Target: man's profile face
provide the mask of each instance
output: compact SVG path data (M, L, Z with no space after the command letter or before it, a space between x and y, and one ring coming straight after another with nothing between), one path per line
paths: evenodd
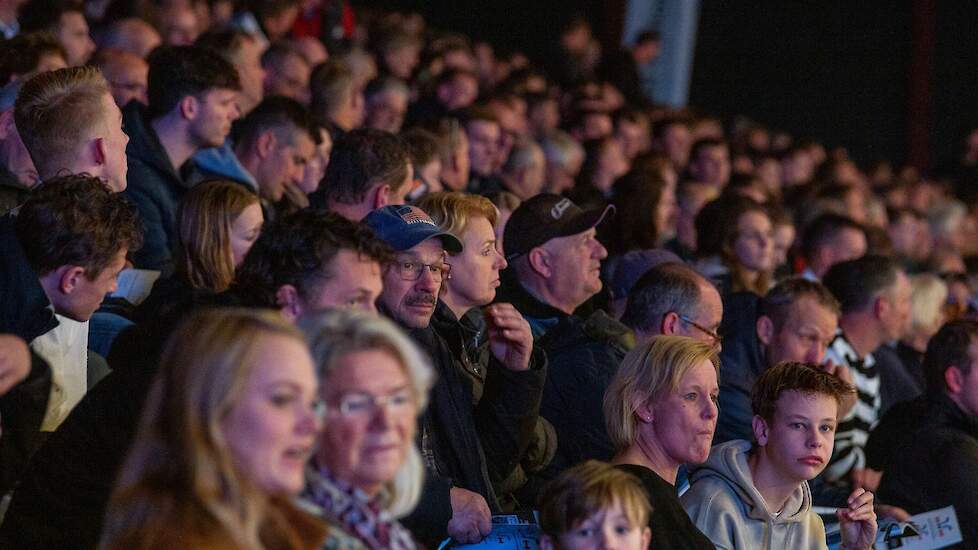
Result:
M501 133L500 126L495 122L483 120L473 120L468 125L466 129L469 145L469 155L471 170L477 174L483 176L491 174L495 167L498 154Z
M600 267L602 260L607 257L607 251L596 238L596 230L592 228L579 234L551 239L543 246L550 254L552 265L549 285L553 293L558 296L563 303L575 304L575 308L601 290Z
M839 322L836 314L818 302L814 297L803 295L789 308L789 312L781 327L774 327L774 333L769 342L763 342L766 350L767 364L770 366L785 361L820 364L827 348L834 336Z
M428 326L434 311L442 281L441 277L434 274L427 268L423 269L419 278L413 281L407 280L400 274L404 271L398 266L413 263L418 263L439 265L444 263L445 255L443 245L439 239L434 238L423 242L408 250L396 253L393 262L385 270L383 279L384 287L379 300L391 317L398 323L407 328L424 328Z
M274 202L281 200L285 192L286 185L290 183L297 186L301 185L304 179L306 166L315 151L315 145L306 132L293 129L291 139L287 142L280 142L275 145L270 156L262 162L261 175L258 179L260 194L267 200Z
M105 179L114 192L121 192L125 190L127 185L127 165L126 148L130 137L122 130L122 113L111 95L106 94L101 98L105 127L102 142L105 154Z
M686 314L696 325L685 322L678 323L677 335L689 337L719 348L722 344L714 336L718 333L721 323L723 311L722 301L716 288L711 285L700 283L700 300L697 308Z
M65 300L59 300L61 307L56 307L57 313L79 322L88 321L101 304L106 295L114 292L117 288L118 276L125 266L125 260L128 249L121 249L106 267L92 279L83 274L77 279L77 283L71 292L65 295Z
M95 45L90 36L89 28L81 11L70 11L62 14L57 27L56 35L67 55L67 62L69 66L81 66L88 62L95 50Z
M231 129L231 125L240 115L237 103L239 92L231 89L218 88L206 91L199 99L199 111L191 126L191 132L198 147L202 148L217 147L222 146Z
M317 312L333 309L356 309L376 313L376 301L383 287L380 264L371 258L362 256L356 251L349 249L341 249L332 260L328 269L329 277L317 290L316 295L303 305L304 312Z

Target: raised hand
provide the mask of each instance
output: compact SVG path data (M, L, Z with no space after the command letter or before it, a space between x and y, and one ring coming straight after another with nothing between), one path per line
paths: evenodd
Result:
M519 371L527 370L533 349L533 340L530 326L523 316L510 304L504 303L499 303L488 306L485 310L485 315L487 322L490 349L494 357L502 363L508 370Z
M858 487L848 498L848 507L837 510L836 514L839 520L842 539L840 550L871 550L875 541L877 530L877 518L874 509L874 497L872 493Z

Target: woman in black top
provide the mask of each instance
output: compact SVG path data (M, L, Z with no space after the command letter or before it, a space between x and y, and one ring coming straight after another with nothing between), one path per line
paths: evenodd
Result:
M706 343L680 336L655 336L647 342L637 346L626 356L604 395L604 415L608 433L618 452L611 462L637 476L646 488L653 510L649 523L652 533L651 549L713 549L714 545L693 524L681 506L675 485L679 467L686 462L703 462L708 456L717 419L718 371L719 361L715 348Z

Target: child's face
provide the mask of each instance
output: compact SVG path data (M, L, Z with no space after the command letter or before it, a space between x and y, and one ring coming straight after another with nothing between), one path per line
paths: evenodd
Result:
M569 531L559 536L556 545L551 544L548 537L544 537L543 548L554 548L561 550L647 550L651 535L650 529L646 526L633 526L619 502L613 506L600 510L577 525Z
M796 391L783 392L777 402L773 422L768 423L762 420L755 424L755 436L758 442L766 450L763 454L775 471L781 474L785 481L800 483L815 477L825 468L832 453L837 422L837 402L833 397L823 394L807 394Z

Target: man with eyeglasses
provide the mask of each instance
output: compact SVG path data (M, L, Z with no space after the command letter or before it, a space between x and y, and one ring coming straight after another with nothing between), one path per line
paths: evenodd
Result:
M617 328L619 336L612 339L610 331L600 338L595 315L583 323L582 337L569 338L568 323L552 328L541 341L550 362L541 415L553 423L557 431L558 451L546 475L554 474L565 468L588 459L609 460L615 452L606 430L602 408L603 395L626 352L635 344L661 334L687 336L720 347L718 331L723 310L719 294L711 283L686 265L678 262L667 261L651 267L637 263L627 267L647 270L627 292L627 302L620 323L602 323L606 328ZM625 275L618 272L616 279Z
M450 346L431 324L443 282L451 276L451 266L446 260L446 251L456 254L463 252L463 244L457 237L440 229L425 212L415 206L399 205L380 208L367 215L363 221L384 241L394 249L394 256L383 273L384 288L378 301L378 309L407 331L430 357L437 374L437 381L431 393L431 403L421 418L419 433L421 449L427 472L422 501L405 523L422 542L436 544L446 534L461 542L474 543L486 536L491 528L491 514L500 509L488 473L487 455L493 458L492 468L513 468L502 462L519 460L521 442L530 435L517 433L523 422L515 422L528 414L509 403L525 392L521 388L531 382L522 380L521 375L534 378L538 388L542 383L543 369L531 369L508 376L498 374L487 379L484 398L474 405L471 385ZM533 342L527 333L525 341L505 334L519 329L515 318L494 316L492 322L503 330L494 330L496 345L507 349L502 356L529 356ZM534 418L537 393L530 408Z
M757 378L770 367L781 362L802 362L812 364L822 364L828 347L836 333L840 311L838 302L822 284L799 277L784 280L774 287L762 298L747 292L734 294L729 298L727 314L721 330L726 333L725 345L720 356L723 370L720 382L719 406L720 412L713 442L720 443L736 439L750 440L753 433L752 424L751 391ZM845 366L828 365L827 369L848 383L852 382ZM840 409L840 417L846 414L855 402L848 397Z

